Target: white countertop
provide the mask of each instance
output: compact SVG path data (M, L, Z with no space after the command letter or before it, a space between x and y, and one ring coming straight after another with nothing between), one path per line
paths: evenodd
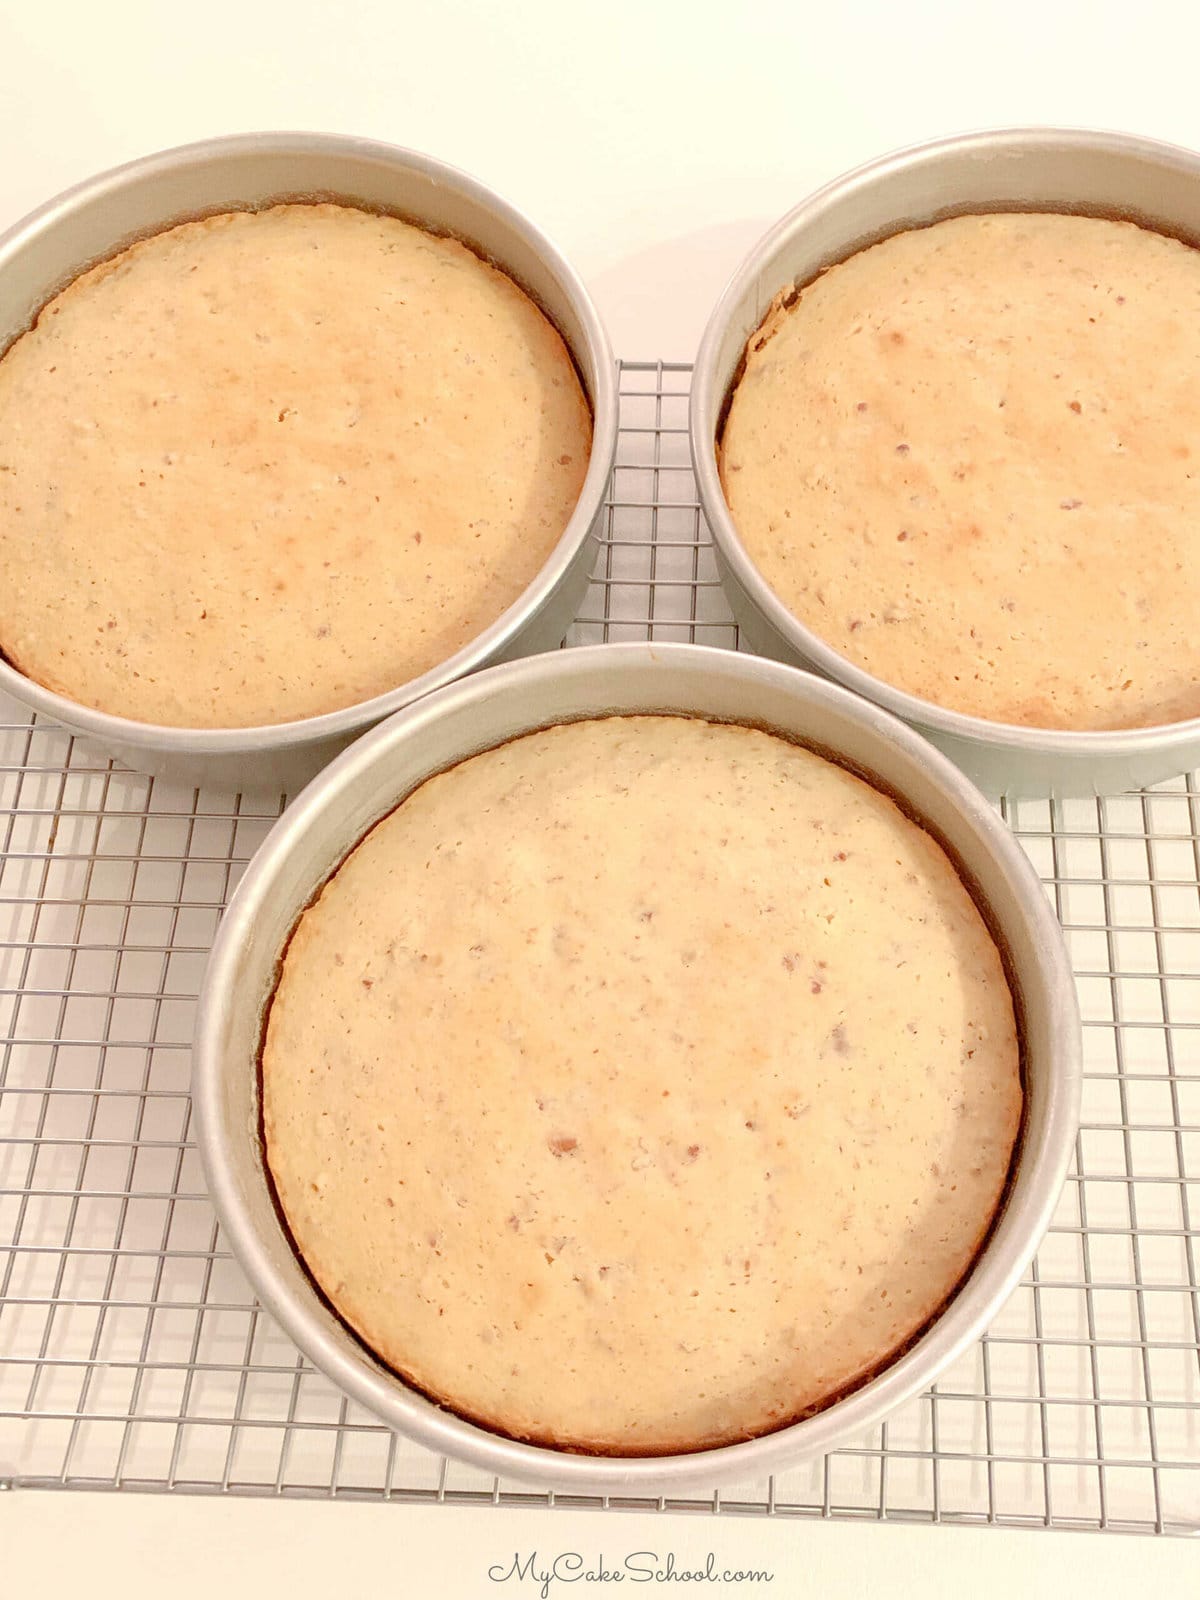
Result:
M1195 1541L1061 1532L926 1527L625 1513L519 1511L349 1503L197 1499L29 1491L0 1497L0 1545L4 1550L5 1594L58 1600L85 1594L89 1600L237 1600L286 1594L290 1600L570 1600L572 1596L662 1596L676 1594L780 1600L869 1600L917 1594L928 1600L1074 1600L1094 1589L1105 1594L1190 1598L1200 1587L1200 1548ZM769 1573L769 1578L721 1581L722 1573ZM711 1571L714 1579L684 1581L679 1573ZM600 1571L624 1573L621 1583L599 1580ZM543 1592L539 1574L558 1571Z
M930 0L713 7L702 0L611 0L603 7L455 0L420 6L349 0L338 10L314 0L219 0L188 10L141 0L31 7L0 0L5 91L0 96L0 226L93 171L162 147L242 129L299 128L353 132L425 150L470 171L528 212L560 245L592 287L621 357L689 360L717 290L761 229L824 179L899 144L975 127L1032 122L1121 128L1200 147L1200 102L1195 91L1200 9L1164 0L1006 0L957 5ZM537 1584L491 1581L486 1570L523 1550L623 1557L639 1549L774 1570L774 1584L701 1585L702 1592L867 1596L875 1593L1076 1595L1101 1582L1175 1594L1200 1585L1200 1552L1195 1543L1089 1535L440 1507L345 1505L22 1492L0 1496L0 1545L12 1594L205 1595L265 1594L285 1575L291 1595L536 1594Z
M763 228L820 183L862 160L917 140L983 126L1040 123L1116 128L1200 146L1200 105L1194 91L1200 12L1175 0L980 0L958 6L947 0L847 0L844 4L756 3L719 7L710 0L610 0L598 7L556 0L442 0L434 5L348 0L336 11L317 0L213 0L189 11L144 0L99 6L67 0L50 9L2 1L5 89L0 99L0 147L10 153L0 177L0 223L7 223L75 180L151 150L231 131L296 128L351 132L423 149L476 175L530 214L562 247L596 293L619 357L689 359L720 284Z

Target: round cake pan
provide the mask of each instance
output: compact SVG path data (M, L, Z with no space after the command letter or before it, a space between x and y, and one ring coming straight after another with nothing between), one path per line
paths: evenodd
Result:
M508 273L548 314L569 347L594 416L592 452L580 499L550 558L519 599L478 637L433 669L366 702L299 721L237 729L192 729L149 724L88 708L37 684L0 657L0 690L89 740L136 769L190 782L261 792L295 791L362 731L421 695L480 667L557 646L577 613L593 567L617 435L616 369L606 333L584 285L552 244L522 214L471 178L431 158L382 143L322 133L263 133L221 138L156 154L92 178L43 206L0 238L0 350L28 328L43 305L83 270L145 236L187 219L234 209L253 209L286 200L333 200L385 211L460 239Z
M1044 730L995 722L943 708L882 681L850 661L792 615L762 577L739 538L724 498L714 451L746 344L780 291L809 283L823 269L892 234L958 214L999 210L1066 211L1125 218L1194 243L1200 239L1200 156L1175 147L1125 135L1071 130L1018 129L984 132L930 143L885 156L834 181L795 208L758 243L726 288L701 338L691 392L690 443L701 503L709 524L726 593L748 644L761 653L809 667L885 707L920 729L991 794L1106 794L1151 784L1200 766L1200 718L1156 727L1100 732Z
M761 1476L790 1459L825 1452L928 1386L943 1368L980 1337L1027 1267L1050 1218L1065 1176L1077 1125L1080 1088L1080 1022L1063 936L1036 874L997 814L957 768L898 720L837 686L766 659L689 645L636 643L576 649L510 663L447 687L398 713L338 758L285 812L248 868L222 921L200 996L193 1068L193 1096L206 1179L228 1240L263 1303L318 1368L384 1423L439 1452L461 1457L496 1474L534 1479L546 1487L613 1493L697 1486ZM928 1330L881 1374L816 1415L755 1440L691 1454L639 1459L576 1455L510 1440L466 1421L421 1396L379 1363L329 1308L302 1266L276 1212L260 1139L258 1056L264 1016L289 934L309 900L371 826L426 778L488 747L561 721L609 714L666 712L765 727L839 757L889 791L948 848L971 884L1006 954L1022 1030L1026 1103L1020 1143L1002 1213L966 1281Z

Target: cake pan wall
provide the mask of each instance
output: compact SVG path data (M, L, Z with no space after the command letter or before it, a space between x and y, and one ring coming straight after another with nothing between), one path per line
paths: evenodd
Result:
M761 653L808 667L874 701L919 728L991 794L1108 794L1154 783L1200 766L1200 718L1163 726L1101 732L1043 730L1004 724L946 709L885 682L853 663L791 614L762 577L742 543L724 500L714 450L748 337L758 328L777 292L811 281L821 270L892 234L960 213L1002 210L1072 211L1132 220L1191 242L1200 241L1200 154L1124 134L1019 127L951 138L890 154L833 181L790 212L754 248L724 291L702 336L692 385L689 430L700 501L714 540L718 565L730 603L748 644Z
M618 431L615 366L605 330L583 284L553 245L524 216L475 180L424 155L368 140L317 133L263 133L221 138L156 154L91 179L51 201L0 238L0 349L28 327L44 303L82 271L141 237L188 218L233 209L252 209L283 199L332 199L395 213L437 231L456 235L502 268L533 296L563 334L579 372L593 412L592 452L580 499L551 557L515 604L474 640L432 670L366 702L302 721L239 729L188 729L147 724L85 707L34 682L0 657L0 689L138 770L233 790L294 791L361 731L420 695L479 667L558 645L577 612L592 569Z
M576 649L511 663L447 687L398 713L339 757L288 809L251 863L222 921L200 995L193 1067L193 1095L204 1171L227 1237L260 1299L317 1367L383 1422L438 1452L455 1455L497 1474L535 1479L546 1487L611 1493L660 1490L760 1476L789 1460L825 1452L924 1388L980 1335L1019 1281L1051 1217L1074 1145L1080 1090L1080 1022L1063 936L1040 882L1005 825L959 770L898 720L837 686L766 659L696 646L638 643ZM306 903L368 829L427 777L481 750L536 729L584 715L671 712L763 726L838 754L897 795L948 846L974 884L1006 950L1022 1019L1026 1108L1021 1144L1007 1201L986 1247L954 1299L913 1347L863 1387L811 1418L749 1442L674 1457L606 1458L562 1453L501 1437L443 1410L387 1371L329 1309L298 1260L273 1204L260 1141L257 1061L263 1020L286 939Z

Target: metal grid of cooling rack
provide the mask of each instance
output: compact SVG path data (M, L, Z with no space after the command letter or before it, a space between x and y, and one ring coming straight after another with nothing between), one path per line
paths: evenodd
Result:
M249 805L233 794L175 787L120 771L58 729L7 707L0 721L0 1483L538 1505L603 1503L498 1481L391 1436L314 1371L255 1302L214 1221L190 1132L188 1044L200 975L223 903L279 808ZM1200 788L1185 780L1106 802L1014 802L1003 810L1040 872L1068 935L1085 1019L1086 1081L1074 1167L1037 1263L989 1332L929 1393L827 1458L705 1497L607 1502L658 1509L1197 1532L1200 1520ZM622 369L622 429L602 551L586 606L567 643L653 636L737 647L696 500L686 447L687 368L629 364Z

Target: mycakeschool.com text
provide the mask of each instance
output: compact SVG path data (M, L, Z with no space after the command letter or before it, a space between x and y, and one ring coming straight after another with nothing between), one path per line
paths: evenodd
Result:
M568 1551L555 1554L534 1551L526 1553L517 1552L488 1566L487 1575L494 1584L509 1586L518 1593L536 1593L540 1600L551 1600L560 1585L661 1585L713 1586L773 1583L774 1574L766 1568L723 1567L712 1551L701 1557L678 1558L673 1552L636 1551L619 1558Z

